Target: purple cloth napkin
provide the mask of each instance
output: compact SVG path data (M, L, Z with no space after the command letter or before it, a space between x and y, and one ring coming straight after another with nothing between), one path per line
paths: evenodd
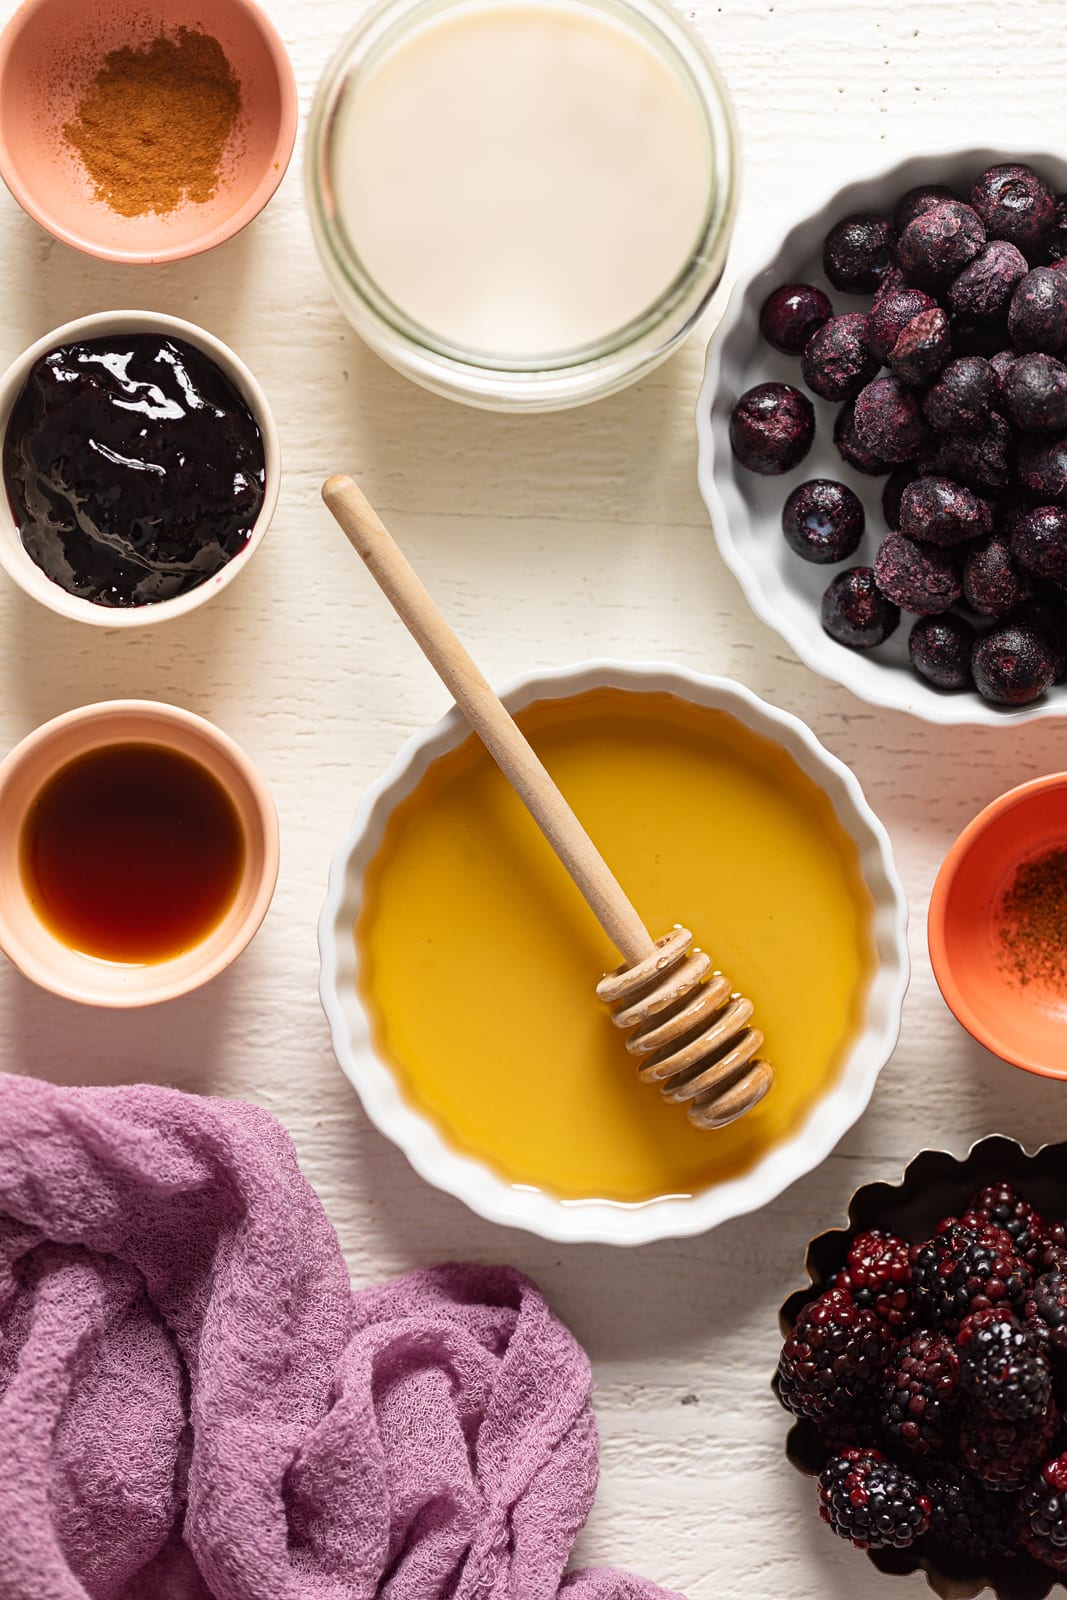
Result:
M645 1581L599 1568L562 1577L572 1543L593 1502L598 1453L588 1360L529 1280L511 1269L446 1265L353 1293L335 1235L282 1127L260 1108L152 1087L71 1090L9 1076L0 1080L0 1600L557 1600L666 1600L666 1592Z

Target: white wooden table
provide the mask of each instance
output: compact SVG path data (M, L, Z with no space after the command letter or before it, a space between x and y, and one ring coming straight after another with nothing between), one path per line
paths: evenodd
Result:
M811 1488L783 1460L786 1420L767 1389L778 1346L776 1307L799 1281L806 1238L838 1218L855 1184L894 1173L926 1143L960 1150L993 1129L1033 1142L1067 1133L1067 1093L1002 1065L969 1041L942 1005L930 972L923 930L930 883L949 841L978 808L1014 782L1067 765L1067 740L1057 724L989 731L941 730L869 708L814 677L750 612L717 555L696 485L692 415L702 367L702 336L638 388L582 412L521 420L476 413L431 397L393 374L360 344L333 304L314 253L303 207L300 137L296 161L271 207L244 235L206 257L165 269L124 269L88 260L51 240L0 193L0 364L68 317L125 305L188 316L232 343L264 381L281 429L286 471L277 520L249 571L211 605L168 628L118 636L64 622L0 584L0 748L76 704L134 693L172 701L212 717L247 748L273 787L282 817L283 865L274 910L247 956L211 988L159 1012L99 1014L45 997L10 969L0 970L0 1066L72 1083L157 1082L259 1101L284 1121L339 1233L357 1284L448 1257L511 1261L536 1277L593 1357L603 1448L601 1494L577 1552L583 1561L624 1564L698 1600L836 1600L925 1593L923 1579L885 1580L818 1523ZM862 1123L821 1168L763 1212L702 1238L628 1252L555 1246L483 1223L424 1185L368 1124L333 1059L317 998L316 924L331 853L363 790L407 736L442 712L446 697L325 514L317 490L327 470L356 472L493 678L593 655L667 659L739 679L799 715L854 769L891 832L911 903L914 975L899 1048ZM935 141L1037 148L1060 126L1067 43L1053 0L890 0L692 0L686 9L716 54L737 102L746 164L737 261L749 221L794 208L840 172L877 168ZM321 68L362 7L358 0L271 0L293 55L305 114Z

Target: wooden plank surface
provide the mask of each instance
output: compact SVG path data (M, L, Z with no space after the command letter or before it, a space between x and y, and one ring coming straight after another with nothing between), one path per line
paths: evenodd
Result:
M170 311L201 323L234 345L263 380L281 427L286 473L276 524L248 572L209 607L171 627L118 637L63 622L0 583L0 748L69 706L128 693L169 699L212 717L246 746L273 787L283 822L283 866L275 908L250 953L214 987L158 1013L99 1015L44 997L7 967L0 968L0 1064L71 1083L153 1080L260 1101L285 1122L338 1230L357 1283L442 1258L508 1259L534 1275L592 1354L603 1443L602 1489L578 1554L631 1567L699 1600L837 1600L925 1593L922 1579L883 1580L817 1523L811 1489L783 1460L784 1419L767 1388L778 1346L776 1307L800 1279L804 1241L839 1216L855 1184L892 1175L924 1144L957 1149L993 1129L1033 1142L1067 1133L1063 1090L1007 1069L964 1037L940 1002L926 958L924 924L931 878L950 840L977 809L1015 781L1067 765L1067 741L1058 725L986 731L940 730L868 707L814 677L751 613L717 556L695 481L694 410L706 333L635 390L563 417L510 419L464 410L409 386L361 346L331 301L306 225L298 159L269 211L246 233L209 256L169 268L128 270L91 261L52 241L0 193L0 363L68 317L122 305ZM444 710L445 696L318 503L319 481L337 468L356 473L493 680L591 655L661 658L734 677L801 716L854 769L891 832L911 903L914 971L900 1046L863 1121L820 1169L765 1211L702 1239L626 1251L559 1247L489 1226L424 1186L368 1124L333 1059L317 999L316 927L330 855L362 792L408 735ZM746 167L739 237L790 216L825 185L947 141L1033 149L1059 138L1067 40L1052 0L856 4L856 0L691 0L685 10L715 51L737 101ZM319 72L359 9L351 0L273 0L271 7L293 53L305 114Z

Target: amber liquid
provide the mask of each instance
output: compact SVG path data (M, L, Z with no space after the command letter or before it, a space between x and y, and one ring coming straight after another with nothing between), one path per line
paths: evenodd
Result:
M518 719L651 928L659 933L682 920L740 991L752 999L777 1078L772 1092L753 1113L716 1134L695 1131L681 1111L643 1083L595 991L596 981L619 958L507 783L475 739L434 764L392 816L366 877L363 907L356 929L360 983L378 1050L392 1065L404 1092L454 1146L486 1162L508 1179L575 1201L596 1198L631 1204L698 1192L749 1170L769 1148L792 1136L836 1077L864 1013L874 961L871 899L861 876L858 852L825 794L780 747L749 731L727 713L692 706L668 695L603 690L533 706Z
M23 882L36 915L62 943L86 955L111 962L142 965L173 959L204 939L217 926L233 903L243 872L245 848L240 819L226 791L210 772L190 757L160 746L133 743L101 748L77 758L53 776L39 794L24 823L19 849Z

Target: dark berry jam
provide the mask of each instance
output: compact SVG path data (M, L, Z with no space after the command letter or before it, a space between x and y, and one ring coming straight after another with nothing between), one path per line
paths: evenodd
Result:
M114 335L57 348L36 362L11 413L4 440L4 483L23 546L46 575L69 593L107 607L132 607L172 599L202 584L245 548L265 498L265 456L259 427L240 393L213 360L185 341L150 334Z

